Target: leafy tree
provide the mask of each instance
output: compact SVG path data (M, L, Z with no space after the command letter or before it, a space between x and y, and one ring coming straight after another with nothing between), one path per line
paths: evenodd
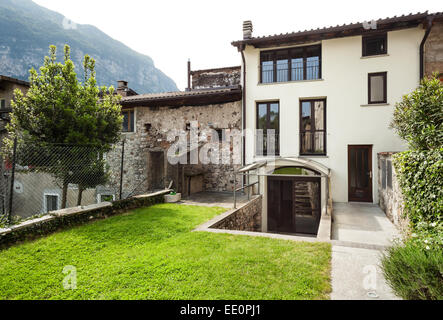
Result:
M97 161L103 153L109 151L112 145L118 141L122 121L121 108L119 104L120 96L114 94L114 88L98 87L96 82L95 61L87 55L83 59L84 81L79 83L74 65L70 58L70 48L66 45L64 49L64 63L56 62L56 46L50 46L49 56L44 58L44 65L40 68L39 73L34 69L30 69L30 87L25 96L20 90L15 90L12 108L11 121L7 128L9 133L5 141L6 150L10 150L16 136L19 142L19 150L23 151L25 164L33 166L51 174L62 183L62 209L66 206L68 184L73 183L78 184L80 194L85 187L91 187L103 183L106 178L105 168L101 161ZM90 146L87 148L73 147L72 145L79 145ZM79 197L81 202L81 193Z
M71 183L78 184L78 192L77 205L81 205L83 191L89 188L93 188L99 185L103 185L108 181L109 175L106 162L102 159L96 157L101 155L94 151L88 153L87 158L83 158L85 165L75 170L71 176Z
M405 95L400 103L395 106L394 117L391 126L395 129L399 136L407 141L411 149L426 150L438 148L443 145L443 87L436 74L431 78L427 78L423 79L419 87L409 95Z

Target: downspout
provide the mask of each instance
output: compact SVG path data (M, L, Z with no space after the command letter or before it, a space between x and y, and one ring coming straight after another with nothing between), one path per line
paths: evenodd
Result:
M243 142L242 149L242 165L244 166L246 162L246 109L246 65L244 53L244 45L240 50L242 58L243 67L243 71L242 98L242 132L243 130L242 138Z
M420 81L423 79L424 75L424 47L427 39L430 33L431 32L433 19L428 17L426 21L427 21L426 31L424 36L420 44Z

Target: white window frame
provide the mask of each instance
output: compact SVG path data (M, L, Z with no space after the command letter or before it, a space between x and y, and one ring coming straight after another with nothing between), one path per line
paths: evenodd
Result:
M4 108L6 108L6 99L0 97L0 109L3 109L1 105L2 103L3 100L4 102Z
M101 196L112 196L112 201L115 201L115 194L110 192L103 192L101 193L97 193L97 203L102 203L101 200Z
M61 206L61 198L59 193L55 192L44 192L43 197L43 212L46 213L48 212L47 207L46 196L56 196L57 198L57 210L60 210Z

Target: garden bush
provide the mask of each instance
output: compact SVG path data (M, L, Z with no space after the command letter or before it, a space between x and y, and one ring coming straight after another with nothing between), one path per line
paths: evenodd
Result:
M443 250L441 246L426 246L412 238L404 244L399 243L388 249L382 258L381 262L384 275L387 282L398 296L404 299L417 300L443 300Z
M409 218L411 230L410 237L406 239L404 245L400 242L388 249L382 259L382 269L387 281L397 295L405 299L428 299L439 300L443 299L443 170L443 86L435 74L432 79L424 79L416 90L410 94L403 97L402 101L395 106L394 117L391 126L395 129L399 136L407 141L411 150L396 154L393 160L404 201L404 212Z
M428 222L436 222L441 221L443 213L443 148L438 149L421 151L407 151L394 155L394 164L404 199L404 204L405 212L409 218L413 227L421 221Z
M431 79L426 78L422 80L420 86L414 91L408 95L404 96L401 102L397 103L395 107L393 120L391 124L401 138L407 141L411 149L422 150L441 148L443 144L443 86L435 73Z

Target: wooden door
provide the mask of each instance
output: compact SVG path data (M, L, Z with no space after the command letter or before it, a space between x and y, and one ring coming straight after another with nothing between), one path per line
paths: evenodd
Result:
M373 201L372 190L372 145L348 145L348 201L371 202Z
M268 177L268 231L273 232L299 234L317 234L320 218L321 209L320 182L320 177L277 177Z

